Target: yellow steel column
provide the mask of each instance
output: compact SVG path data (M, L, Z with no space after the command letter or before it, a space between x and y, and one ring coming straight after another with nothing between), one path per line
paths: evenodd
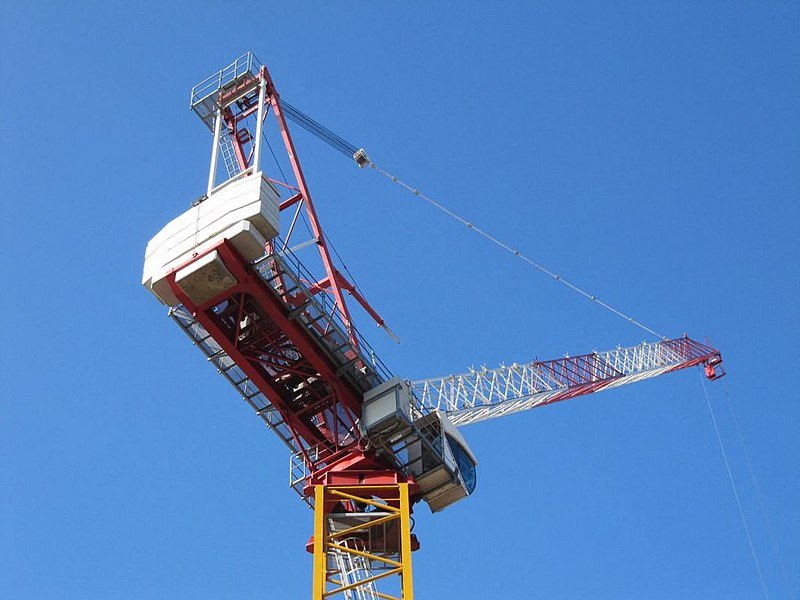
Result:
M318 485L314 487L315 504L314 510L313 583L312 600L323 600L356 589L362 590L386 600L413 600L411 532L409 485L405 483L371 485ZM340 524L329 532L326 499L331 503L339 501L349 501L374 507L375 511L361 513L364 519L348 525ZM384 526L395 522L399 531L398 543L381 548L380 543L374 548L368 545L360 546L348 544L347 538L368 539L374 527ZM360 573L340 573L334 566L330 572L328 560L331 552L351 557L360 557L368 561ZM397 576L389 586L396 591L399 583L400 596L378 591L373 587L376 581Z
M312 600L323 600L325 596L327 575L326 537L325 524L325 485L315 485L314 525L313 580Z
M409 487L407 483L398 484L399 492L400 517L401 555L401 561L403 565L402 576L402 600L413 600L412 558L411 557L411 529L410 518Z

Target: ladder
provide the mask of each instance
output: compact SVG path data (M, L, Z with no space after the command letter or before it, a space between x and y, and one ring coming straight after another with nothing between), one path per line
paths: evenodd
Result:
M334 556L337 568L343 585L351 585L364 580L370 579L374 576L369 559L350 553L333 549L329 552ZM374 580L365 583L344 591L345 600L379 600ZM341 540L340 544L358 551L359 539L350 538L350 539Z
M219 149L229 178L232 178L240 172L240 167L236 158L232 141L231 141L229 132L225 131L220 137L219 142Z

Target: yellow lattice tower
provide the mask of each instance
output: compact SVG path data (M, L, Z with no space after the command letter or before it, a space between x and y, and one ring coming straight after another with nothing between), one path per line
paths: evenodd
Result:
M316 485L314 489L315 505L313 555L314 572L312 600L320 600L341 594L346 598L354 597L393 600L413 600L411 555L412 545L409 493L409 483L395 483L376 485ZM381 582L382 591L377 591L376 582Z

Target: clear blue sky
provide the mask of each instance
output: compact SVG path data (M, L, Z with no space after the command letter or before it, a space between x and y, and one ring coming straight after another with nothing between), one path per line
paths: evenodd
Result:
M709 336L722 351L730 374L725 381L748 450L744 455L722 385L709 386L770 598L800 598L800 413L797 385L800 123L800 4L788 2L441 3L242 3L15 2L0 8L2 231L0 419L0 598L304 598L310 591L311 561L303 546L312 529L311 514L286 486L287 451L203 360L139 283L145 242L204 190L210 135L187 108L190 86L250 48L268 65L284 97L369 152L374 160L608 301L670 335ZM464 429L480 463L475 496L438 515L417 508L415 582L419 598L763 598L696 372L685 372ZM460 371L471 365L540 359L641 342L643 334L481 241L372 173L360 169L300 132L297 142L324 225L367 295L404 342L398 347L365 322L362 326L394 373L411 379ZM749 480L747 455L758 483Z

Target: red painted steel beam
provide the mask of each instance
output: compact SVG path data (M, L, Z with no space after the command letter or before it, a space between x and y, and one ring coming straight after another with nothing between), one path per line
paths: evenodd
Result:
M175 275L184 265L172 271L168 277L171 288L183 305L187 307L225 352L267 397L279 411L287 424L310 446L322 443L334 448L338 446L338 441L330 428L316 425L299 413L307 413L307 406L298 410L289 403L262 370L253 364L252 349L241 348L219 324L212 310L226 299L233 301L237 294L246 294L291 342L303 358L333 392L332 402L325 407L322 402L316 409L329 408L336 414L336 402L341 403L346 409L353 423L361 416L361 394L336 373L338 367L300 321L289 317L287 307L226 240L218 245L195 257L189 264L216 249L227 268L237 281L236 285L218 296L201 305L195 305L192 301L175 282Z
M281 108L279 95L266 68L262 66L260 74L267 82L267 99L273 108L292 168L300 193L305 201L310 223L323 265L333 285L331 290L342 317L344 323L348 330L351 342L356 349L360 346L352 328L352 320L344 299L341 289L333 275L335 270L308 188L302 168L298 159L296 149Z
M542 402L542 406L596 392L627 376L600 359L600 355L588 354L536 363L537 367L549 372L550 376L560 378L567 389ZM721 361L721 353L716 349L686 337L659 342L683 357L683 361L664 372L671 372L706 363L714 359ZM594 362L603 372L600 377L590 368Z

